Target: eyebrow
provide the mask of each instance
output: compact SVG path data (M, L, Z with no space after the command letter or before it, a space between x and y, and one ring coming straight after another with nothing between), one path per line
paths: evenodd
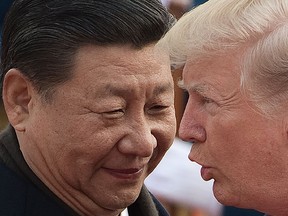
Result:
M170 82L168 82L159 86L156 86L153 90L153 95L158 95L167 92L175 90L173 84ZM109 94L120 95L124 93L127 93L127 89L123 88L116 87L110 84L106 84L104 88L107 93L108 90Z
M163 94L161 93L172 91L174 90L174 87L172 83L168 82L169 83L166 83L160 86L155 86L157 87L153 90L153 94L156 95Z
M204 84L194 83L190 83L189 85L185 85L183 80L179 80L178 85L181 88L188 91L192 91L197 93L201 95L208 91L210 89L211 91L211 88Z

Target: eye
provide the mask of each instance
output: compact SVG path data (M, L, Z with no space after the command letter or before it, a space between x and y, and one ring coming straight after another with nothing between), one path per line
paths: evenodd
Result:
M208 113L209 112L211 115L215 115L219 110L219 104L217 102L212 99L207 97L203 97L202 99L202 103L203 107L205 107L205 111L206 109Z
M206 96L198 94L191 94L189 93L188 95L189 99L195 101L193 102L197 102L200 105L204 105L213 103L216 102L212 99Z
M112 118L110 119L118 118L122 117L125 113L124 109L114 109L116 110L106 111L108 112L103 112L102 115L106 118Z
M210 98L203 96L202 98L202 102L205 104L214 103L214 102L215 101Z
M164 112L165 110L169 108L169 106L161 105L154 105L149 108L149 113L152 114L156 114Z

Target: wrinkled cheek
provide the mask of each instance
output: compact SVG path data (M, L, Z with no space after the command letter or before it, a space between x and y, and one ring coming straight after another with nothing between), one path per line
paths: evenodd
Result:
M162 142L163 143L158 144L158 152L160 155L164 155L169 149L173 143L175 138L175 131L174 129L172 130L168 133L167 134L164 138Z
M148 176L156 167L160 162L164 155L165 154L164 151L161 151L161 154L159 154L159 148L157 148L159 147L155 148L152 156L148 163L148 166L146 171L147 175Z
M173 143L175 137L173 131L174 133L174 130L170 130L170 132L165 134L168 134L160 141L158 140L156 149L155 147L153 153L153 154L149 162L148 169L147 171L149 175L150 174L160 162L166 153Z
M95 164L95 159L87 153L80 152L74 149L73 150L67 151L63 154L61 158L58 158L58 162L59 172L60 176L62 177L64 182L75 188L81 188L81 185L87 183L92 176L95 171L95 166L92 164Z
M174 140L176 135L177 129L177 127L176 118L173 118L170 123L167 124L170 125L170 128L167 134L168 134L167 139L168 137L167 142L168 143L167 146L166 150L168 150L173 143Z

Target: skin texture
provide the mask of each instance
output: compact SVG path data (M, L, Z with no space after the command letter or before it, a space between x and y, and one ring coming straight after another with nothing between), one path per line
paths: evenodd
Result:
M156 49L154 44L139 50L126 46L115 46L107 47L87 46L81 48L75 58L74 77L69 81L57 87L51 102L47 103L41 99L29 81L15 69L11 69L6 76L5 80L4 91L7 96L6 107L10 121L16 129L22 152L28 164L40 179L57 195L81 215L117 215L137 198L145 178L157 165L173 141L175 133L175 122L173 81L167 55Z
M282 185L287 185L288 165L287 161L288 151L287 126L287 113L280 113L273 119L269 119L259 112L254 104L250 102L248 96L243 94L240 90L240 67L241 52L232 52L210 58L203 58L199 61L193 62L188 59L183 71L183 87L189 92L189 99L180 125L179 136L186 141L194 142L189 155L189 159L202 165L201 174L204 180L214 179L213 191L216 198L223 204L247 208L253 208L267 213L278 212L274 215L287 215L287 199L278 199L286 197L288 190Z

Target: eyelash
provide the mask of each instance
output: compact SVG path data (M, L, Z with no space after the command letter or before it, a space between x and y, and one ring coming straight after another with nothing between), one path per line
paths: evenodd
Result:
M160 105L155 105L150 108L155 109L163 109L167 107L168 106Z
M110 111L109 111L102 114L108 117L113 118L120 117L125 114L125 110L123 109L117 109ZM151 106L148 110L149 113L150 111L150 115L152 111L152 115L154 113L160 113L164 111L164 110L168 108L168 106L160 105L153 105L155 106Z
M103 116L107 118L114 119L122 117L125 113L125 110L123 109L114 109L116 110L112 110L107 112L102 113Z
M211 103L215 102L210 98L206 97L202 97L202 102L206 104Z
M170 106L160 105L156 105L152 106L149 110L151 110L151 111L156 113L160 113L168 108Z
M109 113L113 114L114 113L118 113L119 112L124 113L124 110L122 109L117 109L115 110L114 110L106 112L106 113L110 114Z
M210 98L204 96L198 95L200 99L201 102L205 104L207 104L215 102L215 101ZM189 97L191 97L190 93L186 90L183 91L187 92Z

